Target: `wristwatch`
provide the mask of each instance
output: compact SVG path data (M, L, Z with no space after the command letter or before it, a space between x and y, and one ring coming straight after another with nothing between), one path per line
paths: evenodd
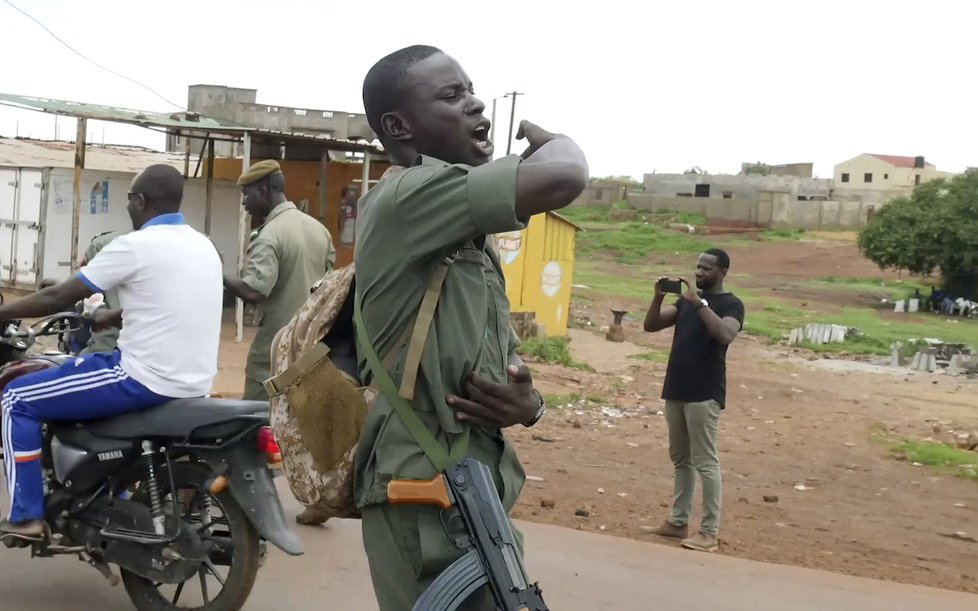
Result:
M699 304L696 305L695 308L697 311L705 307L709 306L708 300L701 298Z
M531 420L523 425L528 428L533 426L542 418L546 411L546 407L545 402L541 394L535 389L533 389L533 392L537 397L539 401L539 408L532 420Z

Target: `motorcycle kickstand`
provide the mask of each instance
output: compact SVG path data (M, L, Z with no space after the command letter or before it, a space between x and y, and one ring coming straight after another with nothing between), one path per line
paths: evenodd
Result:
M110 567L106 562L96 559L87 552L81 552L78 559L85 562L97 570L101 575L107 579L112 587L118 586L121 581L120 576L113 572Z

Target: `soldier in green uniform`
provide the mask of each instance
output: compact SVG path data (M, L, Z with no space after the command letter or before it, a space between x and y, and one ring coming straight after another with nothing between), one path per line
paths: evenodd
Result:
M380 356L393 350L391 377L399 385L406 352L405 328L411 326L434 270L447 257L454 254L420 364L412 407L447 452L467 443L467 454L490 467L505 510L510 511L521 491L526 474L502 429L516 425L533 426L543 413L543 400L533 388L531 375L515 353L518 341L511 328L503 275L497 257L487 245L487 235L522 229L532 215L565 207L583 191L589 173L584 155L573 141L523 121L518 135L531 145L522 156L513 155L494 161L484 103L475 97L470 79L456 61L434 47L412 46L382 58L366 75L362 93L368 121L399 171L390 172L359 201L355 255L357 296L362 306L363 332ZM380 611L409 611L423 590L461 554L452 540L459 534L458 520L450 520L447 534L438 508L388 504L385 485L392 479L431 479L436 473L432 463L382 395L374 403L366 421L355 461L355 498L361 510L363 538ZM470 610L496 609L485 587L462 608ZM363 354L360 367L365 380L371 379Z
M86 345L81 354L113 352L117 347L120 329L114 326L107 326L92 332ZM98 235L93 238L79 263L79 267L83 266L94 258L97 253L120 233L109 231ZM118 293L115 288L102 293L104 306L109 309L115 309L119 307Z
M269 400L262 383L271 376L271 344L276 333L289 322L309 296L311 288L335 265L335 250L330 232L318 221L299 210L284 194L285 180L278 163L272 159L255 163L237 180L242 192L242 204L252 216L264 218L264 223L250 240L243 278L225 277L225 286L237 297L261 307L261 321L247 359L244 400Z

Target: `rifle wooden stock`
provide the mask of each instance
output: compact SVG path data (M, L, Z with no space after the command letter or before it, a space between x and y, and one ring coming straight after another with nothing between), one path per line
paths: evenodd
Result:
M439 474L431 480L392 480L388 483L387 490L388 500L391 504L436 505L443 509L451 507L453 503L449 491L447 483L443 474Z

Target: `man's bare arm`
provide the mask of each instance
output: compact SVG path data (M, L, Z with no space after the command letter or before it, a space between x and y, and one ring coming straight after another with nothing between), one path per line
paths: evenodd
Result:
M676 306L670 304L662 308L664 296L658 294L651 303L645 318L644 325L645 332L657 332L667 328L675 324L678 312Z
M663 308L662 305L665 295L662 291L661 284L665 278L660 276L655 285L655 290L654 297L647 312L644 323L644 330L647 332L656 332L675 325L678 313L678 308L674 305L668 305Z
M224 286L237 298L239 298L248 303L257 304L264 303L268 298L250 286L241 279L228 276L224 276Z
M523 154L524 160L520 166L517 179L516 213L518 218L527 219L534 215L563 208L575 200L583 191L587 184L589 173L587 161L579 146L566 136L554 135L527 121L522 121L517 138L526 137L531 147Z
M0 319L9 320L13 319L36 318L52 315L63 311L72 310L77 302L92 295L94 291L77 277L73 276L67 280L58 284L36 292L15 303L0 306Z
M735 318L731 317L721 317L708 307L702 307L699 311L701 319L712 337L719 343L723 345L728 345L733 342L739 333L741 328L739 321Z

